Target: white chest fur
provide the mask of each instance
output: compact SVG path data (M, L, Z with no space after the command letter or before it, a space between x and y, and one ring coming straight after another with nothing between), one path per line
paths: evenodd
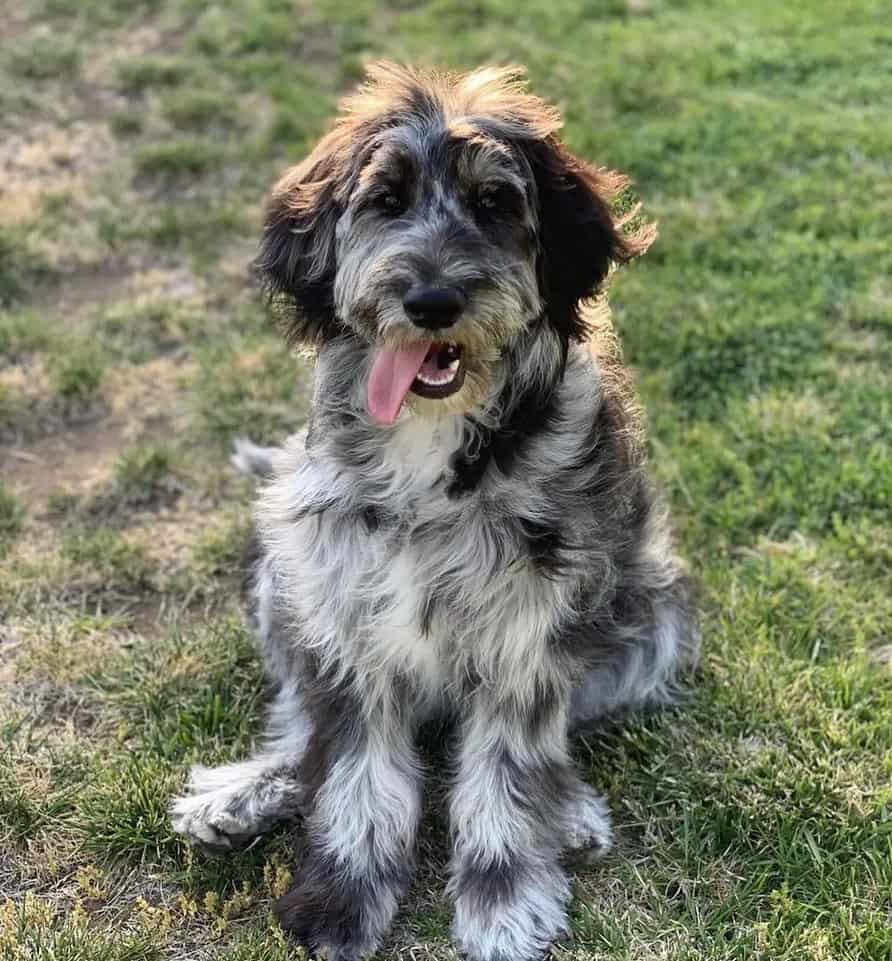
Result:
M258 517L293 616L296 642L313 649L325 664L360 671L365 679L380 677L382 691L388 689L395 674L405 675L432 698L447 693L472 671L486 683L518 690L534 684L553 629L566 607L566 584L542 576L530 561L517 555L502 503L482 491L457 500L447 497L442 479L449 471L448 459L459 443L459 423L445 420L437 429L409 418L391 433L390 442L363 477L352 475L322 448L307 455L297 443L281 463L278 479L264 492ZM369 511L384 519L379 525L368 523ZM316 513L304 513L309 505L325 506Z

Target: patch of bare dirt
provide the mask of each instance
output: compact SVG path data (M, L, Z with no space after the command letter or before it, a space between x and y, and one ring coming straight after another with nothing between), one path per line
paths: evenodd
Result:
M17 4L9 4L0 8L0 35L8 45L19 39L29 29L29 23L27 17L22 11Z
M68 425L67 429L20 444L0 448L0 472L5 480L28 504L35 515L40 516L46 509L50 494L54 492L85 496L110 482L114 464L124 448L135 442L169 439L174 428L170 425L184 415L175 400L177 379L184 369L172 358L160 358L139 367L115 370L109 378L109 401L111 409L108 415Z
M34 309L45 312L59 319L60 326L67 330L77 329L80 315L84 308L98 309L119 299L125 294L131 281L130 266L120 257L110 258L95 263L83 265L78 269L63 273L51 282L33 292L30 303Z
M94 728L98 721L96 704L85 690L74 685L57 684L48 679L35 677L30 679L17 678L5 693L9 699L7 703L14 710L32 719L35 733L42 728L53 727L68 731L73 735L83 734Z
M124 425L113 420L103 419L61 433L37 439L26 446L8 448L0 453L0 465L4 479L38 516L45 510L50 493L61 491L71 494L83 494L108 480L111 475L111 467L124 442Z

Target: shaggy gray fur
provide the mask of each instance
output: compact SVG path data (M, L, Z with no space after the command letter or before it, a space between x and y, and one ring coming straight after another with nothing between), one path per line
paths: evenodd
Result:
M665 703L696 648L684 576L646 474L637 421L607 330L601 289L610 265L642 252L609 213L609 177L571 157L554 134L555 115L505 72L482 71L467 77L435 77L383 66L308 161L284 177L271 202L259 264L293 338L318 349L313 413L309 429L275 450L239 443L238 465L264 478L256 512L261 552L255 574L255 615L268 672L279 692L272 704L269 743L251 761L193 773L192 792L173 803L174 827L196 841L224 847L301 813L307 842L295 888L276 905L280 920L298 941L336 961L366 958L381 945L411 874L424 782L415 740L420 723L439 713L454 718L456 738L450 807L452 851L448 889L455 904L454 941L474 961L534 961L566 934L569 887L560 859L564 849L607 850L612 835L606 803L573 769L568 739L572 729L609 713ZM392 427L370 418L365 390L376 349L424 337L400 307L408 288L431 280L462 289L468 305L444 337L463 347L469 377L449 401L410 398ZM598 311L579 310L583 297L600 297ZM376 202L382 191L400 192L399 204ZM500 199L479 204L481 184Z

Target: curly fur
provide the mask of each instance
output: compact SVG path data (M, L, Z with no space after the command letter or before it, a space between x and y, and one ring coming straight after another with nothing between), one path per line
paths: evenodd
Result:
M290 340L316 350L316 383L310 428L274 450L239 442L235 462L264 479L256 512L260 547L253 592L255 618L270 678L276 685L268 744L251 760L193 774L192 792L172 805L176 830L204 843L227 847L300 812L307 842L296 886L277 903L278 918L296 940L336 961L367 957L381 945L411 875L424 779L415 741L420 723L434 715L452 716L457 734L450 808L452 851L448 889L455 903L454 941L474 961L533 961L567 933L568 884L560 859L566 848L603 851L612 835L605 802L576 774L568 747L572 729L607 714L665 703L696 648L685 577L645 469L638 417L610 332L603 286L611 269L646 250L655 233L649 225L630 233L610 206L625 180L574 158L560 140L558 112L524 90L516 70L485 69L466 75L434 74L379 64L308 159L284 175L270 198L258 267ZM400 305L410 284L433 277L464 289L469 304L449 335L466 350L468 379L449 400L410 398L393 426L382 426L368 415L365 390L376 349L420 337ZM389 216L375 198L384 190L401 193L399 216ZM500 199L485 215L474 199L484 187Z

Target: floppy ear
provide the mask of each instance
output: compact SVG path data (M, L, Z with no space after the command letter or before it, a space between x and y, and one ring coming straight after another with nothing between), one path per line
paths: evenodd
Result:
M318 345L339 330L334 314L333 291L335 272L335 229L342 210L335 196L342 161L339 149L342 138L335 130L322 139L310 156L300 164L285 173L274 188L267 205L260 249L254 264L266 293L279 312L289 344Z
M540 231L539 280L542 295L548 309L548 318L564 339L584 340L588 332L579 310L580 301L597 295L612 266L625 263L645 252L656 237L656 227L650 223L629 234L622 229L638 212L637 206L620 218L614 217L610 203L628 183L624 176L605 169L595 169L570 153L554 135L532 145L530 160L538 192Z

